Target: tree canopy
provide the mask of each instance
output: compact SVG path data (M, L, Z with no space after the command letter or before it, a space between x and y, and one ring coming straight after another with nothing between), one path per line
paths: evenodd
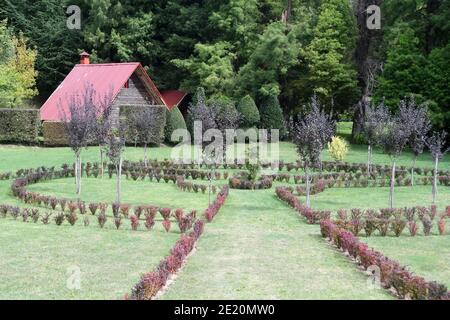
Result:
M8 19L8 33L20 40L23 33L27 49L36 47L35 66L38 72L36 83L41 98L45 99L57 86L78 60L79 51L85 50L91 53L91 62L115 62L138 61L144 65L159 89L182 89L194 94L197 87L202 86L209 97L225 96L237 102L247 95L251 96L259 108L269 96L277 96L285 119L308 110L308 101L315 93L325 109L332 110L335 119L363 119L365 115L355 116L355 105L364 98L377 104L384 100L394 113L401 99L412 94L418 103L427 105L433 126L437 129L449 126L450 112L448 88L450 83L449 65L450 3L443 0L368 1L326 0L169 0L147 1L117 0L16 0L6 2L0 9L0 20ZM367 30L365 25L366 14L364 10L369 4L380 4L382 14L381 30ZM68 30L66 24L66 9L68 5L79 5L82 15L81 30ZM1 78L15 79L11 72L4 68L0 70ZM1 37L4 52L10 50ZM2 89L14 84L2 81ZM16 92L15 88L9 88L7 92Z

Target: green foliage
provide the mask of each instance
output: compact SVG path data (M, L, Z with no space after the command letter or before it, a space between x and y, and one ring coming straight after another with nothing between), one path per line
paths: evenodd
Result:
M56 122L44 121L42 128L42 133L44 140L44 146L68 146L68 140L65 128L65 124L62 122Z
M448 45L442 48L436 48L432 50L428 57L428 63L426 72L427 77L424 94L429 100L427 101L430 112L430 116L433 123L436 127L443 128L450 128L450 96L448 89L450 86L450 43Z
M199 43L195 45L194 55L187 59L177 59L171 60L175 65L188 71L190 75L181 84L182 88L192 92L199 86L203 87L208 95L212 96L231 91L232 81L234 77L233 62L235 54L231 52L231 45L227 42L218 42L211 45Z
M259 124L260 120L260 114L258 109L254 101L251 97L250 95L247 95L241 99L237 106L237 111L241 113L243 119L243 123L242 126L245 127L251 127L256 126Z
M344 109L352 105L357 97L357 93L356 72L350 59L350 55L355 45L355 23L348 0L331 0L323 2L318 18L318 22L314 30L314 38L305 50L305 56L308 64L309 72L308 78L309 84L319 96L327 102L331 100L331 98L336 99L337 106Z
M35 88L35 84L37 73L35 69L36 51L28 48L25 39L21 33L18 38L12 34L12 31L7 28L6 21L0 21L0 42L2 46L0 50L0 107L19 107L24 99L28 99L34 97L37 93Z
M298 63L299 47L294 33L289 31L284 24L275 22L267 26L264 33L260 36L258 44L251 55L248 62L239 71L236 82L236 90L238 95L249 94L259 102L270 96L277 96L281 93L280 82L282 76L286 75L289 69Z
M39 110L31 109L0 109L0 142L30 143L37 143L41 124L40 122Z
M68 30L66 24L66 6L69 4L76 4L77 1L59 0L40 0L36 1L22 0L16 0L14 1L7 1L0 9L0 19L8 18L8 20L15 33L23 32L28 41L29 46L37 48L36 69L38 71L37 82L37 87L40 93L45 97L51 93L63 79L65 75L69 72L73 65L79 61L79 49L83 48L82 33L77 30Z
M391 32L388 36L388 44L387 59L384 67L384 71L379 80L379 84L376 92L376 96L378 100L385 98L386 105L391 106L397 106L399 101L404 97L417 93L422 92L422 88L425 82L426 74L425 75L426 60L424 56L418 48L419 40L410 26L404 23L400 23L389 32Z
M174 106L171 110L167 110L166 113L165 139L165 141L169 143L172 142L171 139L172 133L177 129L185 129L187 128L186 123L182 114L177 106Z
M11 59L15 46L7 39L22 32L28 41L27 48L36 48L37 87L43 99L52 92L79 59L78 55L81 50L90 51L92 63L138 61L144 65L159 89L183 88L193 94L198 86L202 86L209 97L227 96L240 99L248 94L260 105L267 97L278 95L285 117L304 111L310 98L314 93L328 106L334 102L333 112L340 114L354 114L353 106L364 89L354 67L364 65L364 61L355 61L355 38L364 38L365 34L356 34L355 9L348 0L205 0L201 1L183 0L158 1L108 0L16 0L5 2L0 8L0 20L8 19L9 29L4 27L0 33L0 87L4 100L13 101L17 95L31 93L16 84L34 79L30 68L20 68L31 73L27 75L11 71L4 62ZM448 35L450 31L450 2L438 0L385 0L381 2L383 17L383 32L371 32L368 51L368 61L385 65L374 92L376 100L386 97L388 106L396 108L398 100L412 93L419 103L427 102L435 126L444 127L449 126L448 63ZM65 9L72 4L80 6L82 13L82 30L67 30Z
M268 129L279 129L280 139L286 135L286 127L285 122L281 108L277 96L269 96L262 105L260 109L261 123L261 128Z
M207 34L212 38L217 38L221 41L227 41L232 45L236 57L239 62L247 61L249 56L252 54L254 46L258 39L258 35L262 29L262 25L258 23L259 14L258 9L258 0L237 0L219 1L211 0L207 2L211 7L211 14L208 19Z

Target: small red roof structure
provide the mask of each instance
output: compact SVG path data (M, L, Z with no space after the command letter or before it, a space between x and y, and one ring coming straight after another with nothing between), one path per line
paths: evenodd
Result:
M151 101L151 104L158 105L163 105L170 109L182 100L186 94L175 90L166 91L165 97L161 94L141 64L136 62L124 63L89 64L89 54L82 52L80 64L76 65L52 94L43 105L40 110L41 121L63 121L63 115L69 113L69 103L70 99L83 93L87 84L93 85L96 95L96 99L100 100L111 93L114 102L123 89L128 87L130 81L135 81L145 96L145 99ZM126 95L120 99L127 99Z
M175 106L176 106L186 97L187 93L182 91L176 90L163 90L162 89L161 94L163 98L166 103L166 106L170 109L171 109Z

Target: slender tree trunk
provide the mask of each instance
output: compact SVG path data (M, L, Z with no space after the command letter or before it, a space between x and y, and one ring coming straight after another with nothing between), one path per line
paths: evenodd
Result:
M79 194L81 195L82 179L82 173L83 175L82 166L82 161L81 156L80 154L79 163Z
M103 156L103 150L100 144L100 171L101 177L103 180L104 172Z
M144 146L144 165L147 169L148 164L147 151L147 143L145 143Z
M396 165L396 161L394 158L392 165L391 179L390 186L389 207L390 206L391 210L394 206L394 195L395 179Z
M117 174L116 187L116 202L120 204L121 202L121 181L122 163L122 156L120 156L119 163L116 169Z
M368 174L370 173L371 169L371 146L369 143L368 148L368 153L367 166L367 170Z
M438 157L435 158L434 171L433 186L432 190L433 200L433 204L437 203L436 202L437 194L437 180L438 162Z
M211 168L209 179L209 192L208 190L209 196L209 206L211 203L211 195L212 189L211 191L212 187L212 183L213 169Z
M81 194L81 156L79 151L77 152L76 153L76 159L75 168L76 186L76 191L78 196L82 195Z
M306 205L309 209L310 207L310 180L308 167L309 166L305 165L305 169L306 185Z
M75 153L75 166L74 164L75 178L76 187L78 190L78 155L79 154Z
M413 165L411 171L411 186L414 186L414 174L416 163L417 156L415 155L414 154Z

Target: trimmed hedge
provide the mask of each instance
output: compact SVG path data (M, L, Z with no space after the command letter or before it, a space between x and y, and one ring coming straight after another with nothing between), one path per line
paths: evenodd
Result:
M321 237L328 238L330 242L343 251L348 253L348 256L352 258L366 270L375 266L378 267L379 272L380 281L384 288L393 288L399 297L403 299L424 300L450 300L450 293L445 285L435 282L428 282L425 279L414 274L398 262L383 255L382 253L369 248L368 245L362 242L350 232L344 230L330 220L324 220L320 222Z
M120 117L121 121L125 121L127 128L126 139L127 143L134 143L136 139L135 131L134 126L132 123L132 113L136 112L140 112L144 108L150 108L154 112L154 116L157 120L156 119L157 126L155 126L154 131L151 137L155 137L151 143L159 145L163 141L164 137L164 130L166 123L166 112L167 108L164 106L120 106Z
M35 109L0 109L0 141L4 142L25 143L33 143L38 141L40 127L41 123L39 110Z
M67 136L65 130L65 126L63 122L57 122L45 121L43 124L43 129L44 145L49 146L64 146L68 145L68 141Z
M281 107L277 97L272 95L271 97L267 98L265 102L261 107L260 110L261 124L261 128L266 129L278 129L280 139L286 135L286 127Z
M243 117L243 127L251 127L256 126L259 124L260 120L260 114L258 109L254 101L250 95L247 95L241 99L237 106L237 111L241 113Z
M167 110L166 115L165 137L165 141L169 143L171 143L171 136L173 132L177 129L187 129L186 123L184 118L177 105L170 110Z

